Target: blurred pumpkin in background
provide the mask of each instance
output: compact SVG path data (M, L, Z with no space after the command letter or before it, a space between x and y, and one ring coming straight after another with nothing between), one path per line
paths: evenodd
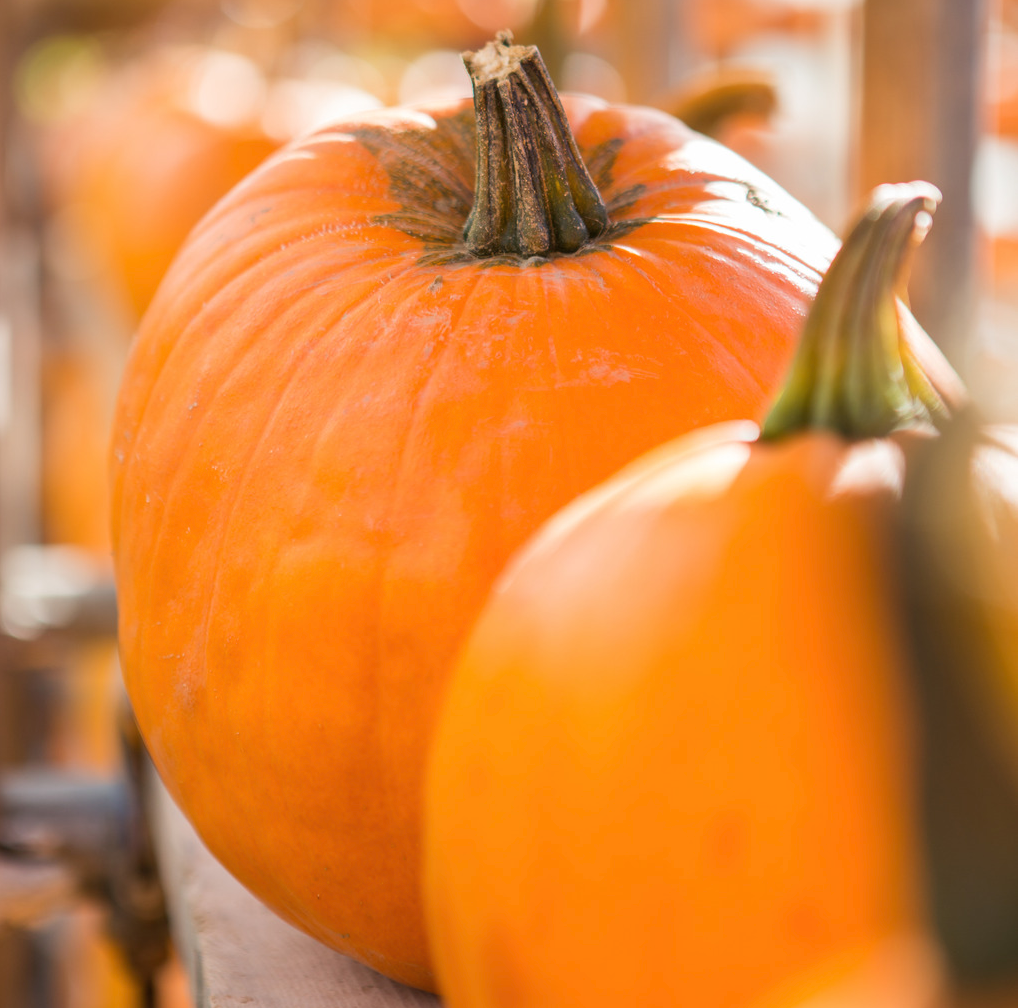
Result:
M179 45L146 51L122 65L111 65L85 109L54 127L47 144L53 203L79 256L93 265L107 294L124 307L129 327L139 318L188 232L214 203L283 143L329 117L380 105L378 98L358 88L325 82L270 78L255 61L238 52L199 45Z
M410 53L442 48L457 50L477 47L497 31L504 30L531 34L535 24L543 15L549 15L564 26L583 21L583 8L591 6L591 0L458 0L370 0L358 3L343 0L328 6L323 22L324 31L339 43L361 48Z
M44 541L78 546L100 557L108 556L109 544L108 486L104 478L112 407L118 371L107 365L107 359L90 348L80 347L51 349L44 362L42 416L42 472L41 505Z
M83 259L92 260L108 294L124 303L129 318L138 319L188 231L219 197L278 147L279 141L266 135L258 121L267 83L255 65L240 55L194 46L147 53L125 66L111 68L86 111L62 126L52 138L55 201Z

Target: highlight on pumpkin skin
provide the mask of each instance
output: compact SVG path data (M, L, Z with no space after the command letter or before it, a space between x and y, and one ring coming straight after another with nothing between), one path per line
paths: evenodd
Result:
M911 255L928 231L942 194L928 182L878 186L872 193L866 209L853 226L820 285L786 383L764 422L761 438L768 440L808 428L829 429L851 438L884 436L898 429L940 425L950 412L947 403L916 359L903 335L897 308L899 291L904 287Z
M609 223L605 205L582 159L554 85L536 46L513 46L511 33L503 31L479 51L462 54L473 84L477 132L477 163L474 205L464 228L464 243L477 257L511 253L527 256L575 252L602 233Z

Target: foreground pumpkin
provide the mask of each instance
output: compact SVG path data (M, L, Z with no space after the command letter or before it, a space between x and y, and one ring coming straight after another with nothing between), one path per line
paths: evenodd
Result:
M441 990L450 1008L666 1005L735 1008L761 1003L796 977L802 1004L849 975L885 945L927 940L914 784L914 728L891 538L908 442L929 434L946 410L942 396L961 398L957 380L929 342L898 330L893 283L919 217L934 209L934 190L921 186L881 190L831 266L816 300L791 376L761 432L749 419L687 434L637 461L549 521L500 578L461 656L436 733L428 780L425 850L428 917Z
M125 370L112 441L112 507L123 673L144 737L169 789L217 857L258 896L299 928L402 981L432 986L418 891L423 759L452 660L505 560L547 516L642 451L696 425L760 413L792 356L801 322L837 243L824 226L748 164L661 112L571 98L563 111L535 52L502 39L471 58L477 112L469 102L381 112L341 123L283 149L233 190L193 232L146 313Z

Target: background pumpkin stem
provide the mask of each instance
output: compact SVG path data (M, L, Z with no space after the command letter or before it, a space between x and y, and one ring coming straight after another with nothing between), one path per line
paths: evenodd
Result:
M462 55L472 80L477 127L477 156L475 202L464 229L466 247L480 257L508 253L527 256L574 252L599 235L607 225L607 210L582 160L557 93L535 46L515 46L510 32L503 32L479 51Z
M927 182L878 186L832 262L820 286L803 330L801 342L786 382L763 425L763 438L773 439L808 428L831 429L848 438L880 437L902 428L938 424L948 408L916 359L903 334L898 311L912 252L926 234L941 194Z

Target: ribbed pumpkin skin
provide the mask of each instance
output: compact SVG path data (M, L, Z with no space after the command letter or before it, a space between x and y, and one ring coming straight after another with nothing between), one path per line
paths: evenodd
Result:
M448 1008L679 1005L713 1008L808 1003L886 945L922 937L924 926L913 794L913 715L907 690L907 652L897 624L891 524L903 466L898 446L888 439L851 446L831 434L806 434L770 446L754 443L755 425L745 422L698 431L648 455L559 514L532 539L498 580L450 682L427 777L424 889L437 973ZM806 986L796 998L765 1000L765 996L795 982Z
M323 941L410 985L431 986L417 889L423 761L438 700L454 655L505 560L544 518L642 451L696 425L738 415L759 416L790 359L804 313L837 243L827 230L750 166L660 112L566 100L577 139L615 223L597 247L548 260L472 259L457 247L473 189L473 115L469 103L371 114L286 147L233 191L190 236L145 317L127 365L114 425L111 492L124 675L143 733L166 784L215 854L270 907Z

